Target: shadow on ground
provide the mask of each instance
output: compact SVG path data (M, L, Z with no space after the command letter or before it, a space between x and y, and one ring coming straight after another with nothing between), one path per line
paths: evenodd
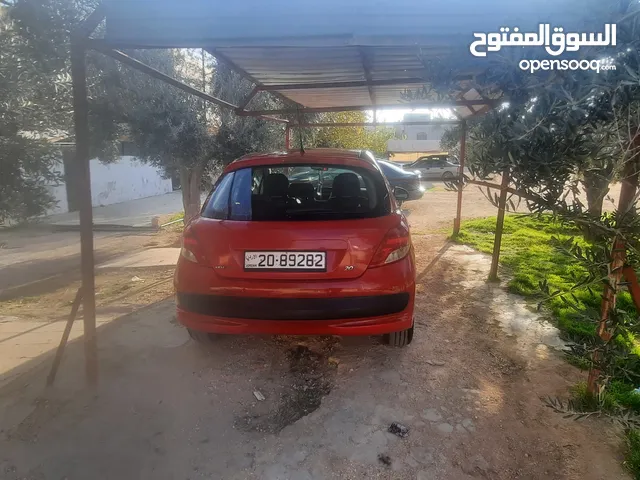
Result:
M99 332L101 371L97 389L84 388L82 342L71 343L55 389L44 391L45 365L14 380L0 391L0 471L7 480L22 478L52 479L175 478L276 479L345 479L360 478L431 479L514 478L577 479L624 478L614 449L593 432L601 426L566 421L544 407L538 397L548 394L562 394L576 378L576 371L558 358L553 349L535 341L520 345L515 337L507 337L496 320L491 286L475 281L484 275L482 264L465 262L460 251L446 246L444 238L415 239L419 277L415 341L408 349L392 349L373 338L229 336L205 348L192 342L173 318L173 301L162 301L104 326ZM386 431L392 422L400 422L410 429L408 438L400 438Z

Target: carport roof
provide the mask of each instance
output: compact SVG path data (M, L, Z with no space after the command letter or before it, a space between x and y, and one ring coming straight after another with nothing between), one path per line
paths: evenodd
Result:
M536 31L539 23L568 26L576 23L576 13L585 8L584 0L531 0L524 2L509 0L297 0L238 0L234 2L202 0L104 0L106 26L104 44L111 48L204 48L256 84L256 89L236 110L239 115L254 115L377 109L386 108L454 107L460 119L487 111L495 103L496 97L471 87L473 78L487 68L487 59L472 56L469 51L474 32L498 32L501 26L519 26L522 31ZM449 91L429 94L419 100L408 100L405 91L422 89L425 85L425 70L454 57L458 81ZM252 98L260 91L270 91L300 105L294 110L263 111L247 110Z

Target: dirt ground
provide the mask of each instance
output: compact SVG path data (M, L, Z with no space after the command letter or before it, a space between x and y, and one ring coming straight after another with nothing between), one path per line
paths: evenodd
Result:
M520 299L505 292L500 286L487 284L488 258L469 249L448 243L442 229L450 228L455 211L455 194L436 189L419 201L407 203L418 265L415 341L406 349L390 349L375 338L224 337L206 349L194 343L174 319L174 305L164 290L148 296L148 305L99 329L101 379L96 389L83 386L82 342L71 343L55 388L44 390L45 364L0 388L0 479L349 479L364 478L403 479L625 479L619 432L603 420L571 421L548 409L541 399L547 396L566 397L569 387L585 375L566 363L557 349L562 343L552 328L538 320ZM465 191L464 217L492 215L496 211L476 189ZM408 437L401 438L387 431L393 421L409 427ZM42 306L56 298L58 290L49 290ZM114 285L127 279L114 272Z
M79 233L71 231L65 232L52 232L44 228L27 228L4 231L0 230L0 301L32 296L50 292L53 288L66 287L71 282L80 280L80 256ZM94 256L96 265L126 254L148 248L162 246L179 246L179 234L174 231L164 231L160 233L152 232L94 232Z

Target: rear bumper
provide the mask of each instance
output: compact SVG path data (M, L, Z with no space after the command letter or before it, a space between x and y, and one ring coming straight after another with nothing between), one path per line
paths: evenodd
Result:
M219 317L199 314L186 311L180 308L177 309L177 318L182 325L193 330L225 334L265 334L298 335L378 335L408 329L413 325L413 302L410 307L398 314L365 318L347 319L321 320L262 320Z
M209 316L227 318L240 318L256 320L282 320L293 321L352 319L375 317L397 314L405 310L409 304L410 296L407 292L393 294L372 296L342 297L291 298L246 297L176 293L178 307L185 311Z
M297 283L286 281L259 282L236 279L223 279L210 268L193 264L178 266L175 283L177 294L177 319L182 325L194 330L214 333L233 334L337 335L378 335L407 329L413 325L415 286L415 273L412 253L404 259L391 265L368 270L359 278L341 281L314 282L310 281Z

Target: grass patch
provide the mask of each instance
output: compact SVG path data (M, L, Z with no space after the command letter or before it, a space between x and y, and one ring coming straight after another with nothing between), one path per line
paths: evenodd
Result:
M627 451L625 457L625 464L636 480L640 480L640 431L636 429L630 429L626 435Z
M184 217L184 212L178 212L168 217L168 219L166 220L166 224L167 223L183 219Z
M554 247L553 237L561 240L573 237L583 246L588 246L579 230L570 228L554 221L548 216L539 217L515 215L506 215L501 248L501 263L509 272L511 278L508 283L509 291L533 300L542 300L540 282L546 279L552 291L568 292L575 283L573 278L579 278L588 273L575 260ZM594 296L585 289L573 291L575 297L569 304L557 297L547 304L563 337L574 342L589 342L594 340L596 335L596 325L594 321L600 308L601 292L595 289ZM496 217L463 221L461 231L454 241L466 244L486 253L492 253L493 248ZM611 397L600 401L610 402L612 408L617 407L630 408L640 413L640 395L632 394L633 386L614 379L606 393ZM635 317L637 313L628 292L621 292L616 307ZM627 347L632 354L640 355L639 344L634 337L618 340ZM589 360L571 355L569 362L581 368L588 368Z

